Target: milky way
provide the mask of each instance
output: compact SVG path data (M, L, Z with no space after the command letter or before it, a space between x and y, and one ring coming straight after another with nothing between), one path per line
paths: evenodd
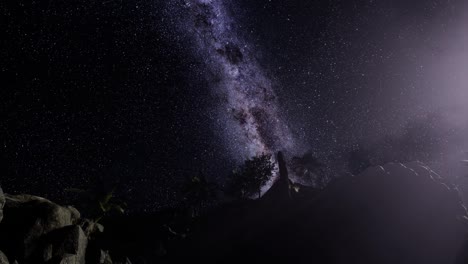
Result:
M224 135L229 148L237 155L250 156L282 150L288 151L294 149L295 144L292 136L283 118L279 113L277 98L272 87L272 82L266 75L253 56L253 52L245 41L239 37L234 26L233 20L223 2L214 0L193 0L184 2L185 8L190 12L190 19L183 24L184 30L189 31L192 39L196 46L194 50L199 58L204 60L205 64L216 77L216 81L211 84L213 91L221 97L220 108L220 126L224 127Z

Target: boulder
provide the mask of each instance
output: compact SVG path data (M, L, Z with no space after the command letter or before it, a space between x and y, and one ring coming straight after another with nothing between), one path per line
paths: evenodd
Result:
M5 194L6 202L3 211L5 216L0 224L0 248L10 257L16 259L21 263L40 263L32 259L37 256L44 236L53 231L67 226L71 226L78 223L80 216L79 212L73 207L67 207L58 205L46 199L40 197L29 195L11 195Z
M40 259L42 257L41 263L60 263L81 264L85 263L85 257L88 241L86 236L80 226L76 225L68 226L52 231L43 237L40 245L41 249L36 252L40 254L36 259Z
M9 263L8 259L2 251L0 251L0 264L9 264Z

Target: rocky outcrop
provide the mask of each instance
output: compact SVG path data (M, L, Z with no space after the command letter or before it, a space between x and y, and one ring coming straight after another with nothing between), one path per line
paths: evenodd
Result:
M73 207L59 205L44 198L30 195L10 195L2 193L4 204L4 217L0 225L0 264L7 264L9 259L11 264L14 259L23 264L82 264L89 263L94 264L131 263L125 257L125 253L121 252L120 258L116 258L121 262L113 262L108 251L102 250L103 244L96 239L104 233L104 226L91 220L80 217L80 213Z
M86 250L88 242L87 238L80 226L76 225L68 226L52 231L46 235L41 243L42 248L38 251L42 254L42 261L45 263L67 263L78 264L85 263Z
M9 264L9 262L7 258L3 252L1 250L0 253L0 264Z
M40 197L28 195L11 195L5 194L6 202L4 208L4 218L0 226L0 248L11 258L17 259L21 263L44 263L53 259L67 259L67 263L85 263L80 261L84 258L84 251L86 248L86 237L80 226L77 226L81 214L74 208L69 206L60 206L46 199Z

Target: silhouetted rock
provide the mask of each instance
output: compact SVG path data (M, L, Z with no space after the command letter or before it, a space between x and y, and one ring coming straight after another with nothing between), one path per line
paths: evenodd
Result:
M288 201L271 204L257 201L221 209L204 219L197 230L187 242L187 250L181 252L207 262L235 262L245 259L267 262L341 264L357 263L362 264L371 263L388 264L392 263L409 264L419 263L430 264L444 264L453 263L465 239L466 233L465 222L466 211L459 197L457 190L423 164L415 162L406 164L391 164L370 168L359 175L335 180L319 194L299 196Z
M9 264L9 263L8 259L2 251L0 251L0 264Z

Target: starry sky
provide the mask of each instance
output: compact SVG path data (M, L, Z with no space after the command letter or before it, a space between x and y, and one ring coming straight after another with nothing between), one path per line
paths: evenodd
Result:
M439 172L455 179L462 172L459 163L467 144L468 83L468 8L461 0L408 1L398 0L309 1L249 0L122 1L118 0L65 3L54 1L7 1L0 3L2 21L0 43L1 106L0 139L2 166L0 182L6 192L26 192L58 199L65 197L64 188L89 186L98 178L117 184L120 192L137 210L149 211L176 203L181 180L202 171L215 181L222 181L237 163L256 153L283 150L290 156L311 151L337 174L345 172L350 151L363 148L374 164L418 159L430 164Z

